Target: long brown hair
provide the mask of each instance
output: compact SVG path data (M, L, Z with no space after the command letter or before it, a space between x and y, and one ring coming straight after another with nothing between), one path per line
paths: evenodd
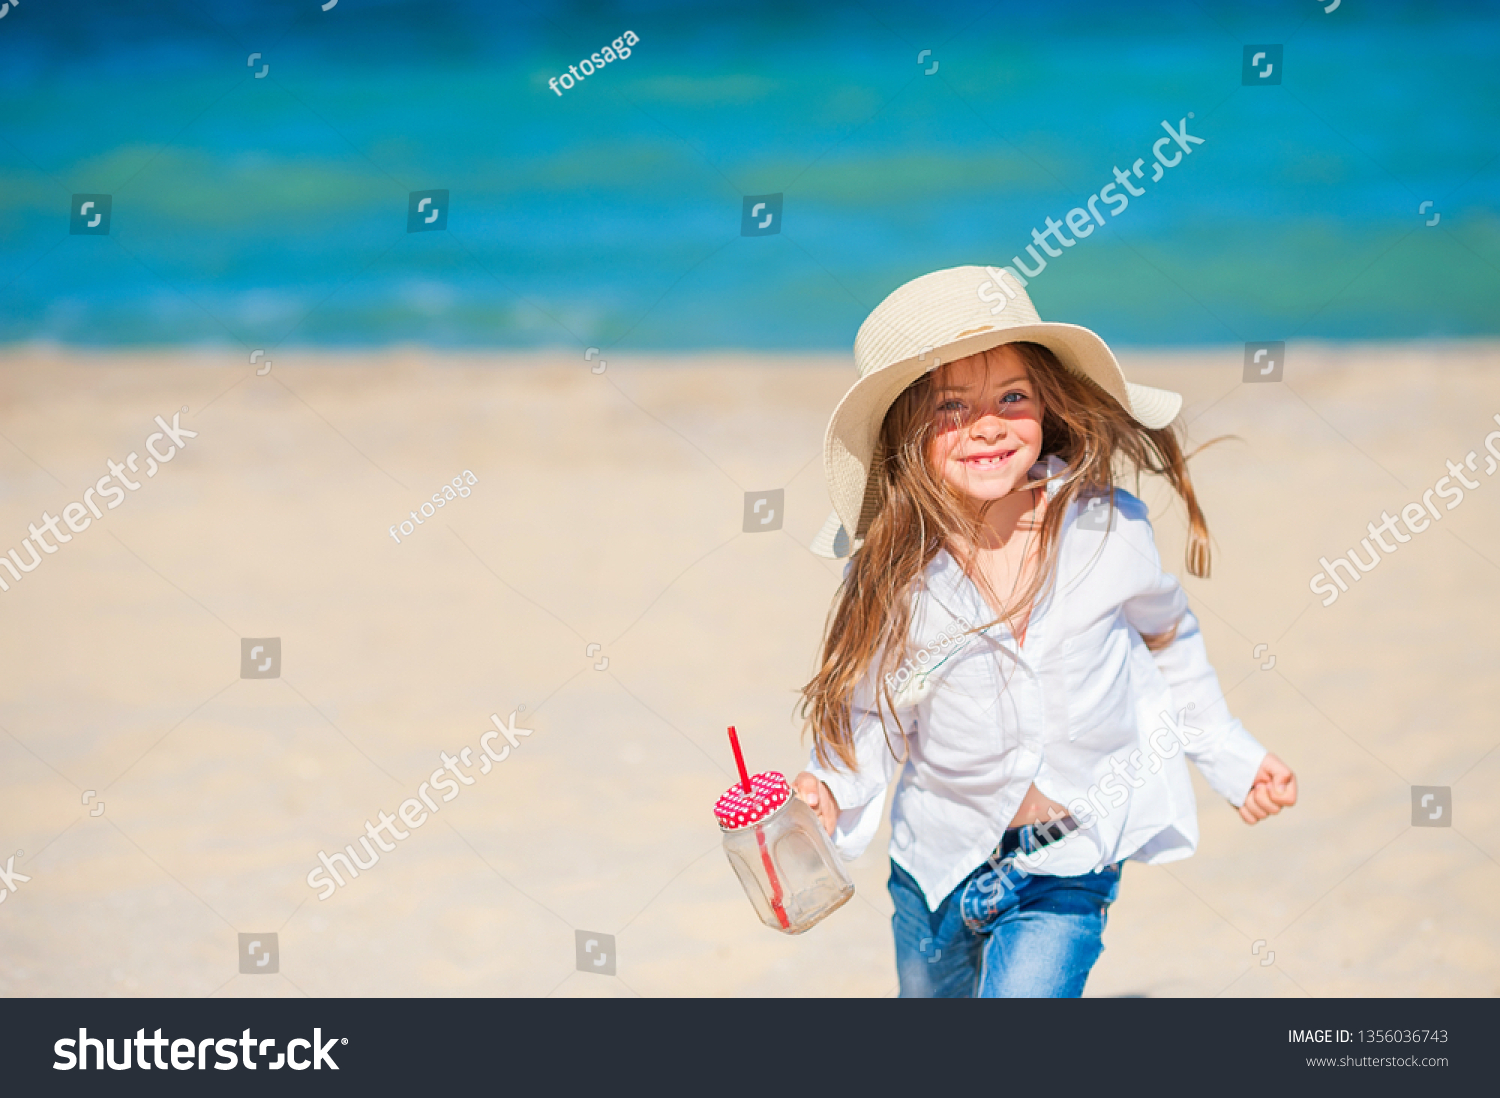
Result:
M941 548L947 546L1001 615L971 632L1005 621L1013 631L1053 574L1064 515L1079 494L1109 493L1117 475L1149 473L1163 476L1186 504L1189 522L1185 564L1190 575L1208 577L1210 566L1209 532L1190 479L1176 423L1160 430L1144 428L1108 393L1088 379L1067 370L1049 349L1035 343L1008 343L1023 361L1043 411L1041 455L1057 454L1069 467L1044 511L1030 578L1003 603L973 566L969 547L979 544L984 517L945 481L929 460L930 442L945 425L931 413L933 392L947 366L926 373L898 396L884 418L871 471L879 505L860 548L855 552L827 620L819 672L802 688L801 714L812 731L817 759L826 767L836 759L851 771L856 767L850 712L854 691L876 660L877 704L894 712L890 677L906 659L914 584ZM1166 633L1145 638L1154 649L1167 645L1175 634L1175 626ZM982 355L988 368L993 350Z

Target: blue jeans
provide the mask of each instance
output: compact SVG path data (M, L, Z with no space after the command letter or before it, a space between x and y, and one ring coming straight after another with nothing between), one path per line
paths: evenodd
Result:
M1119 865L1077 877L1031 876L999 880L988 862L975 871L942 900L936 911L930 911L920 885L893 861L889 889L895 904L893 923L901 997L1079 997L1100 952L1108 908L1118 894Z

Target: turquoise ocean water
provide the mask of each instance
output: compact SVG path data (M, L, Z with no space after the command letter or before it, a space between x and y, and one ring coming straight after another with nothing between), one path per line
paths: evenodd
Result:
M922 271L963 263L1002 263L1142 156L1149 176L1124 212L1053 260L1031 287L1043 316L1091 325L1115 342L1143 344L1495 335L1500 325L1500 4L1320 2L1108 4L797 5L381 3L54 3L26 0L0 20L0 344L42 339L85 345L376 346L399 341L458 347L842 349L883 294ZM640 39L631 52L557 95L547 82L629 30ZM1201 146L1151 183L1152 144L1187 115ZM110 195L109 235L70 233L73 194ZM744 196L783 195L779 233L742 236ZM444 230L407 232L411 191L447 190ZM1243 84L1245 46L1279 46L1282 83Z

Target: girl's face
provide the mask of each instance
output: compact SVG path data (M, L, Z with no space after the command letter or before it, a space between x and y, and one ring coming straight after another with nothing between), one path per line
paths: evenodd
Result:
M1004 346L942 366L935 375L930 410L935 429L928 454L935 470L955 489L976 503L997 500L1026 485L1031 466L1040 459L1043 411L1024 362L1011 346Z

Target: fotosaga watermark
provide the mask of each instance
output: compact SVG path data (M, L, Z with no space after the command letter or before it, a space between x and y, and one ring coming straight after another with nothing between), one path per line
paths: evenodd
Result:
M438 491L433 493L429 501L424 501L417 509L410 512L410 519L391 526L388 531L397 544L401 544L401 538L397 536L398 524L402 534L409 536L414 533L417 525L425 525L424 519L420 516L434 517L437 509L444 507L448 501L462 497L467 498L472 492L471 486L477 484L477 477L470 471L466 469Z
M629 59L632 49L640 40L634 32L627 30L623 35L578 63L568 65L568 72L549 79L548 86L560 98L564 89L570 89L577 83L617 60Z

